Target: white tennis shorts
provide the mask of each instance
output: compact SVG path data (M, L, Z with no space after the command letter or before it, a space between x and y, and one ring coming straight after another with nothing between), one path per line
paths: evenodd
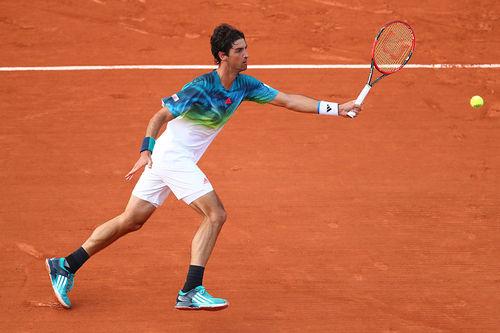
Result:
M206 176L193 161L192 163L183 163L182 168L178 167L174 170L163 168L155 168L155 162L151 168L146 167L132 192L132 195L149 202L156 207L161 206L172 191L178 200L182 200L189 205L195 200L208 193L213 191L213 187Z

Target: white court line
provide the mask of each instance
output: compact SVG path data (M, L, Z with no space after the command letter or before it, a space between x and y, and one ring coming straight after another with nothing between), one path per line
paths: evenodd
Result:
M36 67L0 67L0 71L8 72L23 71L77 71L108 70L175 70L198 69L213 69L217 66L209 65L110 65L106 66L58 66ZM248 69L366 69L371 67L367 64L278 64L274 65L249 65ZM500 68L500 64L408 64L404 68L421 69L452 69L456 68L461 69L493 69Z

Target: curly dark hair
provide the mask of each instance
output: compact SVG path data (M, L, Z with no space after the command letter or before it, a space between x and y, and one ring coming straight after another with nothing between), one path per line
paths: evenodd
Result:
M211 46L211 51L214 57L215 64L220 64L221 60L218 54L221 51L227 55L229 54L229 51L232 47L234 42L245 37L243 33L237 29L228 24L224 23L217 26L214 30L210 40Z

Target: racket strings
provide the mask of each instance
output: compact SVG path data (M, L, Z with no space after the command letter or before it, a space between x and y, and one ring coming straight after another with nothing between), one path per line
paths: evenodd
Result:
M381 70L388 72L396 72L400 67L406 63L407 59L411 52L413 47L413 32L407 25L397 22L387 26L382 32L378 38L374 51L374 61Z

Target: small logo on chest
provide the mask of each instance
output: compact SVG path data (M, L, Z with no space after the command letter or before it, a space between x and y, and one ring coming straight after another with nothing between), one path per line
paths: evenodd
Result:
M232 102L230 98L229 97L225 100L225 104L228 105L232 104Z

